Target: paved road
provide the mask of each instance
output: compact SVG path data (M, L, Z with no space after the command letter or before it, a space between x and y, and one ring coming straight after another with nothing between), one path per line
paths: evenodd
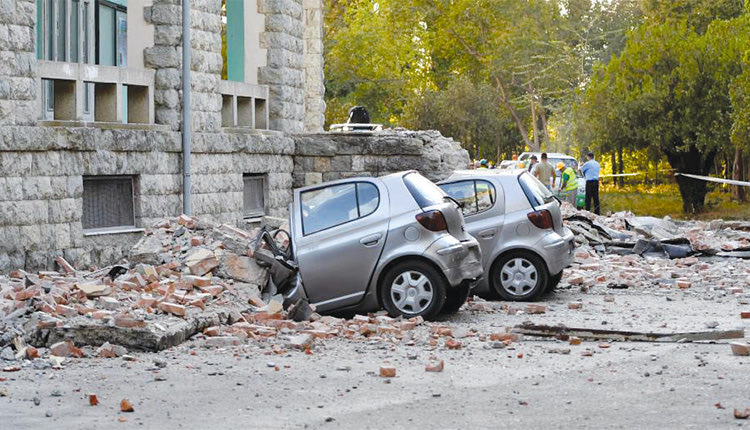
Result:
M71 429L136 428L344 428L430 428L443 429L500 428L737 428L750 423L733 417L733 408L750 408L750 357L733 357L727 344L641 343L618 342L602 349L597 341L574 346L558 341L524 339L504 349L493 349L475 336L461 339L465 346L459 350L447 350L440 338L437 347L429 347L430 332L427 326L414 332L415 345L339 340L317 341L312 356L297 351L274 356L267 345L252 344L242 347L205 349L197 341L157 354L134 354L139 360L130 363L121 359L74 359L62 370L24 368L21 372L1 373L0 389L8 389L8 397L0 397L0 429L50 428ZM743 327L738 313L745 308L735 297L708 294L700 291L593 291L586 294L567 289L547 298L548 313L533 315L463 311L443 322L457 333L473 330L484 334L528 320L540 323L630 330L671 331L705 330L707 324L723 329ZM431 359L444 359L446 369L440 373L424 372L424 365ZM379 366L387 363L397 367L397 377L388 379L378 376ZM120 413L118 404L123 397L133 401L135 413ZM583 310L569 310L566 303L583 298ZM88 406L87 393L96 393L101 403L95 407ZM604 294L613 294L614 302L603 301Z

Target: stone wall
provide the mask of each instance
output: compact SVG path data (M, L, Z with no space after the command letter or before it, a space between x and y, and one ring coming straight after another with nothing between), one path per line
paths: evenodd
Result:
M36 2L32 0L1 0L0 5L0 127L7 125L27 125L35 122L36 85L35 78L36 59L35 52L35 34Z
M324 22L322 0L303 0L304 14L305 18L304 35L305 93L305 132L322 132L325 120L325 104L324 67L323 20Z
M302 5L302 0L259 0L259 11L267 16L265 30L261 35L261 48L267 49L267 65L258 69L258 83L268 85L270 90L269 105L269 120L271 129L292 132L301 132L305 130L305 63L304 51L305 37L304 20L305 12Z
M434 181L446 178L453 170L465 168L469 165L468 152L452 139L444 137L437 131L405 131L401 130L366 133L324 133L295 135L294 187L305 186L327 181L356 176L379 176L399 171L415 169Z
M134 177L136 227L149 227L164 217L180 215L182 209L181 134L157 127L147 127L143 129L112 130L89 127L37 127L18 126L1 128L0 143L0 273L17 268L52 269L55 255L62 255L77 267L111 263L122 257L140 236L142 232L88 235L84 233L82 225L83 175L126 175ZM284 217L291 197L294 142L287 134L269 132L253 134L226 132L222 133L197 133L194 137L193 170L193 202L194 214L210 220L242 226L243 173L264 173L266 180L266 214Z

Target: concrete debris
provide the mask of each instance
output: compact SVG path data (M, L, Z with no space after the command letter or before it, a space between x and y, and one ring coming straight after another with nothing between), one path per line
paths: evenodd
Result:
M740 356L750 356L750 347L747 343L735 342L731 342L730 345L733 355Z

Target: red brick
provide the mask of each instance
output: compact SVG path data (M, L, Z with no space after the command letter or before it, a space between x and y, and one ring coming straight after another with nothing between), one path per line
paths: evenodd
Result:
M191 238L190 241L191 246L198 246L203 244L204 242L204 237L202 236L195 236Z
M741 312L740 315L741 318L744 319L750 319L750 312Z
M387 378L391 378L396 376L396 368L392 366L381 366L380 369L380 376L383 377Z
M121 412L134 412L134 408L131 402L127 399L122 399L120 405Z
M677 287L681 289L685 289L690 288L691 284L691 282L684 280L677 280L675 283Z
M146 324L144 320L140 320L132 317L124 316L116 316L115 319L115 325L119 327L128 328L140 328L145 327Z
M737 356L750 356L750 346L746 343L736 342L732 342L731 344L730 342L731 349L733 354Z
M73 342L68 340L68 341L59 342L51 346L49 350L51 355L63 357L74 357L81 358L84 356L82 350L76 347Z
M95 319L99 320L112 315L113 313L112 311L100 310L92 313L92 317Z
M180 316L185 316L185 307L181 305L173 303L167 302L162 302L157 305L159 309L164 312L169 313Z
M96 394L89 394L88 397L90 406L96 406L100 403Z
M568 303L568 308L571 309L577 310L582 309L582 304L583 303L579 302Z
M68 306L58 304L56 307L56 312L60 315L64 316L68 318L72 318L76 316L78 316L78 312L75 308Z
M425 366L425 371L430 372L442 372L444 369L444 360L440 360L439 362L435 363L430 363Z
M449 339L445 344L445 346L449 349L457 350L462 348L462 343L459 341L454 339Z
M541 314L546 313L546 306L535 304L530 304L525 307L525 312L529 314Z
M225 289L220 285L210 285L208 286L198 286L198 289L203 292L210 294L215 297L219 295Z
M207 336L220 336L222 332L221 331L221 327L217 326L213 326L205 329L204 328L203 334Z

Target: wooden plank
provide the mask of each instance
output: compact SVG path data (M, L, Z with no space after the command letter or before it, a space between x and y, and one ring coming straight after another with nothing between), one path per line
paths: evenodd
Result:
M562 325L555 326L530 324L515 325L512 332L531 336L546 337L552 337L562 340L566 340L572 336L587 340L600 341L598 340L621 341L664 342L689 342L744 338L744 329L722 330L716 330L695 332L659 333L612 330L567 327Z

